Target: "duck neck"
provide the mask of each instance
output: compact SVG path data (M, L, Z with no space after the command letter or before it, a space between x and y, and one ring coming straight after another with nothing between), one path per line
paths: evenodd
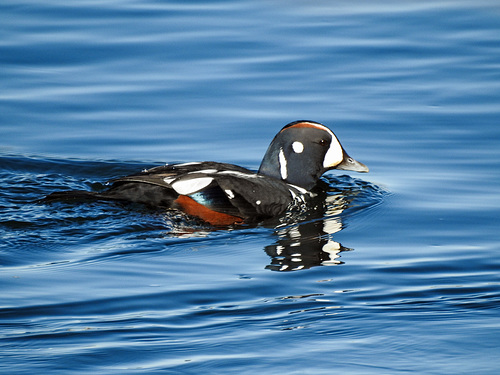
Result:
M284 156L280 155L280 151L275 148L271 149L264 156L258 171L258 174L278 179L290 184L309 190L315 186L317 182L317 177L310 174L300 168L292 168L288 165Z

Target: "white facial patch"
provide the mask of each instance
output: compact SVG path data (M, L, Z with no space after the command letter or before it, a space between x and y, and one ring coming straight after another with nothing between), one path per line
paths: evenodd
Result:
M210 177L202 177L198 178L181 179L176 181L171 185L174 190L179 194L184 195L189 195L199 191L209 185L214 179Z
M324 158L323 165L324 168L329 168L337 166L343 159L343 151L341 146L339 142L333 133L329 132L332 136L332 140L329 148Z
M304 149L304 145L300 142L298 141L296 141L292 143L292 148L295 153L302 153Z
M287 176L288 178L287 165L287 161L284 154L283 150L281 147L279 154L280 173L283 180L286 180Z

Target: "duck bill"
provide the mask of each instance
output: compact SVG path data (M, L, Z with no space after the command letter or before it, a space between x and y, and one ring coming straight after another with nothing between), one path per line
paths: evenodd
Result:
M348 155L346 153L342 161L338 165L334 167L335 169L353 171L358 172L365 173L369 172L369 168L365 165L362 163L357 161Z

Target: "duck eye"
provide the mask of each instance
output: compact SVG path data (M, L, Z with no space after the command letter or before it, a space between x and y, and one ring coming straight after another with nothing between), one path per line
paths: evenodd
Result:
M322 146L326 146L328 142L326 140L322 139L317 143Z

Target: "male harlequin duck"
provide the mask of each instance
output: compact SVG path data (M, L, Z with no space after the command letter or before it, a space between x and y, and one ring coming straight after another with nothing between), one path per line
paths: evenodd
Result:
M141 173L112 180L109 189L103 192L72 191L52 193L46 200L94 199L128 201L159 207L165 207L179 210L215 226L223 226L253 222L280 215L293 204L302 204L315 194L309 192L317 183L321 175L329 170L334 169L368 172L368 168L348 155L332 131L322 124L311 121L295 121L283 127L270 144L257 173L242 167L230 164L213 162L196 162L161 166L146 170Z

